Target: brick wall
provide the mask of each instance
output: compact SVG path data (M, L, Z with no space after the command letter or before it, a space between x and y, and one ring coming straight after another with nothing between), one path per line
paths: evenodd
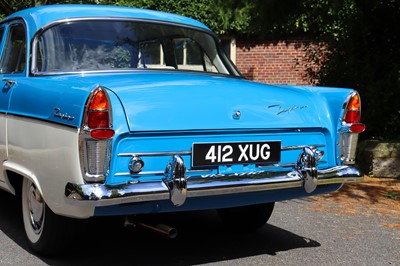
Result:
M283 41L275 42L266 42L242 40L236 40L236 64L240 72L248 79L264 83L276 84L309 85L310 83L305 77L305 67L303 63L306 52L304 42L300 41L293 41L287 42Z

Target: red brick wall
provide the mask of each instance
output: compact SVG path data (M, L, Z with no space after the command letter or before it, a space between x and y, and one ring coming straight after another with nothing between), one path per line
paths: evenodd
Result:
M294 41L286 42L282 41L278 42L265 42L242 40L236 40L236 64L240 72L248 79L264 83L277 84L306 85L311 84L305 77L305 68L302 63L306 52L302 41Z

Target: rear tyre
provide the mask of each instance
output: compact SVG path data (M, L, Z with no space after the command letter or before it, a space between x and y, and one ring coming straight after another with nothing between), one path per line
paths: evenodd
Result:
M237 231L238 232L251 232L255 231L266 224L270 217L274 208L275 202L260 204L238 207L221 209L217 210L220 218L224 224L228 229Z
M28 244L35 252L44 255L53 255L62 250L62 248L66 246L72 234L70 234L73 224L72 220L57 215L52 212L45 202L37 187L29 179L24 178L22 186L21 201L22 199L22 208L23 222Z

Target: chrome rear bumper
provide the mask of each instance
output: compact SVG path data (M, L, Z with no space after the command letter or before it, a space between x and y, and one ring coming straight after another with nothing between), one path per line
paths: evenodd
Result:
M359 170L354 166L344 165L321 170L316 169L313 151L305 147L299 157L296 168L289 171L262 171L241 173L191 176L186 178L186 168L182 158L178 155L173 156L167 167L164 178L160 181L146 182L141 182L135 181L131 183L117 186L109 186L102 184L77 184L67 183L65 190L65 195L69 203L74 204L81 204L93 206L106 206L127 203L132 203L165 200L171 200L174 205L179 206L185 203L186 198L195 197L213 196L291 188L304 187L307 193L313 192L318 185L331 184L340 184L348 182L353 182L362 181L363 178Z

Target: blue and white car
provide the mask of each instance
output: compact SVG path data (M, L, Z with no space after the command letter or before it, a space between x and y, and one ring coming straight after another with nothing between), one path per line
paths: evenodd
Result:
M220 48L218 38L209 28L195 20L173 14L124 7L73 5L56 5L31 8L8 16L0 22L0 160L0 188L21 197L24 226L29 244L35 251L45 254L53 252L66 241L70 218L81 219L97 216L127 216L126 224L136 223L135 216L142 214L217 209L226 225L238 224L245 229L255 229L266 223L272 212L274 202L336 191L343 183L363 180L354 163L358 136L366 128L360 121L361 107L359 94L353 89L301 86L272 86L245 80ZM164 226L165 232L171 233L170 228Z

